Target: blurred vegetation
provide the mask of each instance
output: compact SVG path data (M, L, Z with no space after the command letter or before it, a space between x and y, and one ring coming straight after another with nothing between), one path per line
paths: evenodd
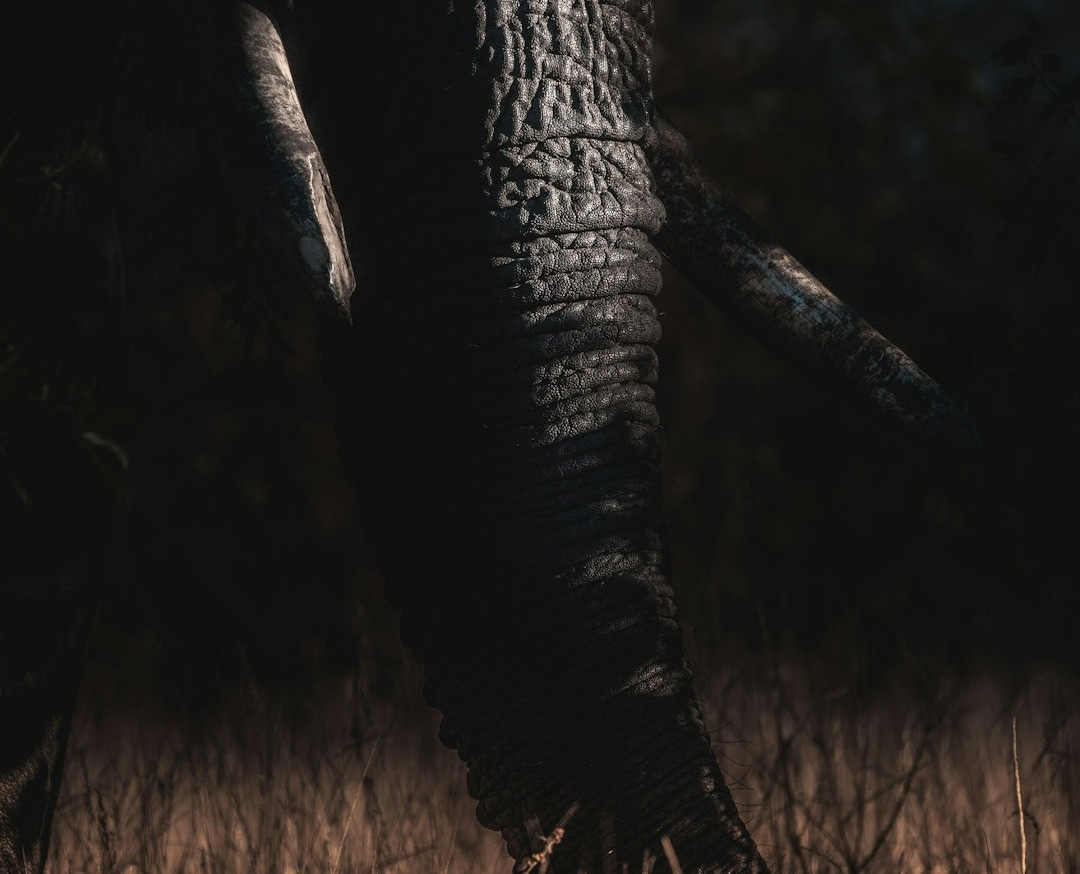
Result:
M420 670L412 665L391 696L376 701L362 672L354 681L321 687L316 720L298 720L257 688L235 694L212 719L190 725L182 718L130 720L79 709L50 851L51 874L133 870L146 874L202 874L206 872L393 871L403 874L511 869L501 836L478 825L458 757L438 741L437 719L419 703ZM1016 871L1073 874L1080 863L1080 835L1076 834L1079 701L1075 679L1051 672L1033 674L1014 690L983 677L965 684L940 676L922 690L898 683L866 701L824 678L808 660L744 659L709 672L700 692L707 725L718 727L729 783L770 870L778 874ZM1022 792L1027 852L1020 847L1017 790ZM631 871L667 871L662 865L629 865Z
M697 653L712 655L769 645L852 666L871 687L902 662L969 665L1046 658L1079 664L1073 622L1080 607L1073 550L1080 406L1074 355L1079 298L1072 262L1080 237L1079 15L1074 3L800 0L659 1L655 80L660 102L723 182L779 241L933 374L966 409L985 439L982 457L956 460L904 442L854 414L761 350L671 273L660 303L665 331L661 393L667 500L678 584ZM175 56L151 29L133 25L113 71L123 96L113 130L115 183L127 274L132 406L139 432L119 449L130 459L128 540L100 614L92 657L117 686L156 682L188 701L221 681L247 673L297 689L356 664L358 650L377 663L384 688L394 682L398 657L394 615L384 605L337 457L329 394L320 381L316 320L305 303L268 297L216 168L212 132L200 129ZM341 93L318 94L319 113L358 112L357 82L341 82ZM346 219L359 194L341 191Z
M721 179L777 239L944 385L980 430L985 448L980 458L952 460L906 443L863 420L759 349L673 277L667 288L663 381L668 445L668 504L688 615L706 652L736 637L753 645L785 643L858 668L871 684L902 660L975 664L1057 657L1075 665L1078 652L1070 625L1079 605L1072 547L1080 396L1075 387L1076 284L1071 261L1080 239L1080 128L1076 116L1080 60L1080 17L1070 4L967 2L767 2L658 4L657 97Z

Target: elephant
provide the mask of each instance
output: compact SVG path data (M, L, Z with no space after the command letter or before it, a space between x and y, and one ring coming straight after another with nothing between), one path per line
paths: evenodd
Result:
M517 871L607 871L612 847L633 870L667 841L686 872L763 872L767 869L724 781L697 704L671 581L663 520L655 396L662 258L774 352L903 434L950 451L969 450L978 438L955 404L912 360L837 299L723 192L654 100L651 76L653 13L650 0L486 0L377 5L358 26L325 28L321 60L304 45L320 22L341 20L343 3L207 2L164 6L171 31L202 62L187 73L219 135L222 161L257 250L281 284L306 290L320 313L325 379L334 391L345 473L356 485L404 642L425 668L424 698L442 713L440 738L463 758L481 823L502 833ZM119 0L93 9L60 0L21 11L20 34L51 34L13 47L5 72L5 147L35 157L39 171L4 185L26 229L5 239L6 331L23 331L22 361L51 361L104 387L89 400L76 389L50 435L70 432L83 402L104 409L123 383L123 257L112 217L108 76L65 80L56 70L98 70L117 45L112 23L132 11ZM102 543L122 501L96 480L41 475L50 485L41 499L4 504L14 540L0 591L0 872L42 872L88 621L103 574ZM318 144L297 92L291 65L298 59L365 84L362 113L324 111ZM54 468L64 441L4 447L22 470ZM121 450L99 433L89 450L106 460ZM386 52L387 34L408 34Z

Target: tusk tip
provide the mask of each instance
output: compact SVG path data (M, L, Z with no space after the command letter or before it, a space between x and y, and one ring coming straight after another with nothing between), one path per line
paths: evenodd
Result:
M968 456L980 454L984 447L981 435L979 431L961 411L953 406L954 413L951 421L947 423L944 438L941 442L946 450L955 455Z
M983 444L980 433L960 411L954 408L950 416L940 418L923 435L923 442L952 456L971 456L981 453Z
M353 326L353 319L351 309L350 292L342 296L335 295L330 301L330 305L326 308L331 317L349 326Z
M323 276L309 284L310 296L319 311L325 316L348 325L352 325L351 300L356 288L356 279L351 262L346 261L344 265L346 269L337 272L330 277Z
M915 369L918 378L916 391L923 396L922 403L916 398L909 398L910 403L892 406L893 415L885 415L886 424L891 420L916 440L926 446L953 457L966 457L979 454L983 448L982 438L978 430L949 395L934 381ZM907 412L922 407L922 412L914 414Z

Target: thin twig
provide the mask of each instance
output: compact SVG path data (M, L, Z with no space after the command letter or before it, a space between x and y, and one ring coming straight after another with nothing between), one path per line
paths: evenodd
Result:
M1017 723L1015 715L1012 719L1012 748L1014 771L1014 777L1018 810L1021 851L1021 874L1027 874L1027 847L1019 765L1018 758Z
M922 769L922 759L928 750L930 739L930 731L928 727L923 734L915 753L911 767L903 781L899 795L885 823L870 850L861 861L859 865L860 870L867 867L882 848L898 822L900 814L912 789L915 777Z
M407 860L413 859L434 851L436 845L430 844L426 846L406 853L401 853L401 846L399 845L398 854L392 859L380 861L376 866L376 870L382 870L387 869ZM404 839L404 832L402 832L402 846Z
M607 810L601 812L599 826L601 845L601 874L618 874L618 865L616 853L615 817Z
M663 835L660 840L661 844L670 867L673 874L683 874L679 861L671 841L667 835Z
M545 866L555 846L565 837L565 827L576 813L580 806L578 802L573 802L552 831L547 837L542 838L543 845L540 850L522 859L514 869L519 874L527 874L535 868Z
M458 806L455 817L454 824L450 839L450 844L442 874L448 874L450 867L451 860L453 856L456 845L456 837L461 817L461 808Z
M375 740L371 752L366 761L360 779L361 788L357 790L347 815L339 842L330 870L336 873L339 869L340 862L344 846L351 824L355 808L362 793L363 786L369 769L376 755L382 736L380 733Z

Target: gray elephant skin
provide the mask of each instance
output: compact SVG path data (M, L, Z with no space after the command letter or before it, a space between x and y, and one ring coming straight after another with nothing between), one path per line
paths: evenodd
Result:
M649 0L444 0L378 5L325 40L313 59L307 34L345 12L327 5L181 4L161 9L204 66L191 75L219 129L222 155L257 247L283 282L307 290L321 310L325 376L335 393L345 468L359 493L391 601L401 611L403 640L425 667L425 698L442 712L441 738L463 758L481 822L501 832L518 870L599 871L611 846L633 871L668 838L686 872L757 872L767 870L725 784L695 699L670 580L663 525L655 398L661 254L777 353L828 383L883 421L924 441L955 448L973 442L970 428L945 395L907 357L843 306L720 191L654 103L651 80L653 13ZM54 168L75 151L63 174L43 172L4 185L9 206L26 219L23 233L4 237L5 336L33 336L23 351L121 386L123 267L111 216L108 76L61 77L56 70L103 71L126 5L49 4L24 12L5 69L5 141ZM87 622L101 578L101 548L116 501L107 490L53 475L42 499L5 508L12 538L0 592L0 873L42 871ZM356 106L321 108L317 123L326 164L300 110L282 43L293 62L322 63L324 77L352 77ZM5 450L26 469L56 467L59 449L29 444Z

